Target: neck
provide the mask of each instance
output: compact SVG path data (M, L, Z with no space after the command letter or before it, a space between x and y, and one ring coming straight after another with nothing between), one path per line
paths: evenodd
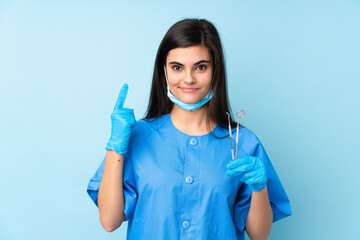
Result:
M215 128L216 124L210 121L210 131L209 130L207 124L207 118L208 104L204 105L198 109L193 111L188 111L181 108L174 103L170 115L171 119L175 127L182 131L191 135L201 135L206 134L213 130Z

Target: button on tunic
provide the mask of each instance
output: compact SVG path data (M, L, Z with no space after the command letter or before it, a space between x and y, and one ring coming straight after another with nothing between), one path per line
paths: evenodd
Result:
M250 206L252 190L246 184L240 181L240 176L227 176L225 173L227 169L226 164L232 159L230 142L229 137L219 139L213 136L222 137L228 135L228 130L217 125L211 133L200 136L191 136L179 131L173 124L169 114L149 120L139 120L133 127L127 152L124 156L123 182L125 205L124 212L128 221L127 240L137 240L141 239L154 240L202 239L211 240L225 239L230 240L245 239L244 231L246 219ZM248 128L239 128L239 158L247 155L260 157L264 163L268 178L268 188L269 198L274 217L274 222L291 215L289 200L273 167L259 139ZM97 197L105 162L105 157L88 184L87 192L97 206Z

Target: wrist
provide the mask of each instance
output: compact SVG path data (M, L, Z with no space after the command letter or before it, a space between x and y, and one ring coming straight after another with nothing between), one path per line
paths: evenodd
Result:
M120 154L124 155L127 151L127 150L122 148L120 144L118 144L116 145L109 142L106 146L105 150L106 149L107 151L112 150L114 150L117 154L122 155Z
M258 184L250 184L250 187L253 192L259 192L265 188L266 184L260 184L262 185Z

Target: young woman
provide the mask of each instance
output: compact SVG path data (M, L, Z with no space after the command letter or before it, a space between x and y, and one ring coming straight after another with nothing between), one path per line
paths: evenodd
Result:
M118 228L123 222L128 220L127 239L132 240L144 239L149 240L195 239L218 240L244 239L244 231L253 239L265 239L269 236L272 223L291 214L289 200L269 159L261 143L254 133L243 126L239 129L238 157L233 160L230 143L227 112L231 113L227 92L225 65L220 39L215 26L205 19L184 19L174 24L165 35L159 47L156 58L148 108L144 119L135 121L133 109L123 107L127 93L128 85L123 86L111 117L112 125L111 136L106 147L106 155L87 187L88 194L99 208L100 222L105 229L110 232ZM236 131L236 122L231 120L232 132ZM234 143L236 134L232 134Z

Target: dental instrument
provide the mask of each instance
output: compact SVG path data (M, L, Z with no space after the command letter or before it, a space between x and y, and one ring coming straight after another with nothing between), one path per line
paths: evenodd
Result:
M243 117L245 114L244 110L239 110L241 111L238 111L236 115L237 117L237 125L236 140L236 158L237 160L238 152L238 141L239 125L239 119Z
M227 111L226 113L228 116L228 121L229 133L231 144L231 150L232 156L232 160L234 160L234 151L233 146L232 135L231 126L230 119L230 115Z

